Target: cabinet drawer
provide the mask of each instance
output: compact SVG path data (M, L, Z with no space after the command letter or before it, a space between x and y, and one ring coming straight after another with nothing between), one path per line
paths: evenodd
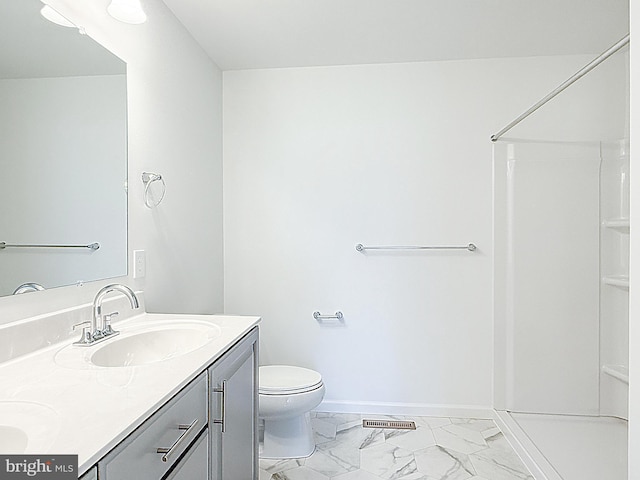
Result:
M208 435L205 431L199 439L180 461L173 471L164 480L208 480Z
M207 375L203 373L146 421L102 460L99 464L100 478L104 480L122 480L143 478L160 479L171 467L207 424ZM161 454L158 449L163 449Z

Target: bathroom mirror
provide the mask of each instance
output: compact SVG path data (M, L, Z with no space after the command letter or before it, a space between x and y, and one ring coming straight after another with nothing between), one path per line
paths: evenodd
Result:
M0 0L0 295L11 295L19 285L30 282L49 288L126 275L127 271L127 195L126 191L127 155L126 64L77 28L63 27L46 19L39 13L45 5L38 0ZM99 248L86 248L95 243Z

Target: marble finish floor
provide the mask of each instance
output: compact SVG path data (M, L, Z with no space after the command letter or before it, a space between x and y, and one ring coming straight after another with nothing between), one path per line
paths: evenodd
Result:
M365 415L312 412L311 416L317 445L315 453L306 459L271 460L260 459L260 480L438 480L534 480L492 420L446 418L436 417ZM370 429L362 427L362 418L380 420L412 420L416 422L417 430Z

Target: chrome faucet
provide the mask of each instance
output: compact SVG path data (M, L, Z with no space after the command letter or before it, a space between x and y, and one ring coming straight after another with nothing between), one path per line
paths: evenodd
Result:
M112 317L118 315L118 312L102 315L102 303L105 296L111 292L117 291L125 295L128 299L133 309L139 308L138 299L134 292L127 286L120 284L111 284L103 287L97 292L93 302L91 321L83 322L74 326L74 330L78 326L90 324L90 327L83 327L82 336L80 340L74 343L75 345L86 346L92 345L115 335L120 333L114 330L111 326Z

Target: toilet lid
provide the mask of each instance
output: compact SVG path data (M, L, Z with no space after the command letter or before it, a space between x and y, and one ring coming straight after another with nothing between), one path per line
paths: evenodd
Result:
M283 394L300 393L312 390L319 387L322 383L322 376L316 371L300 367L280 365L259 366L259 392L265 394Z

